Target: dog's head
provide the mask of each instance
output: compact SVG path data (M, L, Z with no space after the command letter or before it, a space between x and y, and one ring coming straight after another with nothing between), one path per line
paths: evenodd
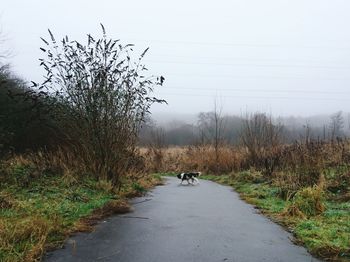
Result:
M194 177L199 177L201 174L201 172L193 172Z
M178 179L182 179L183 177L183 173L181 173L177 175L177 177Z

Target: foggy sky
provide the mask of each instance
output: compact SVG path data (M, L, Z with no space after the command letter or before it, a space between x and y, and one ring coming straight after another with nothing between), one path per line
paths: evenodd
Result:
M309 115L331 113L340 110L349 111L350 85L350 31L348 27L350 23L350 2L346 0L246 0L193 1L188 0L168 1L153 0L141 1L101 1L63 0L59 1L17 0L2 0L0 7L0 22L2 30L6 37L6 47L11 47L12 55L8 60L16 73L28 80L40 81L44 72L39 66L38 60L42 55L38 48L43 45L39 37L48 37L47 31L49 27L58 39L66 35L73 39L85 41L87 32L97 36L101 35L99 23L103 23L109 36L116 39L121 39L122 43L136 43L135 59L145 48L151 47L145 62L152 74L162 74L166 79L165 85L156 91L156 95L167 100L170 105L154 106L152 110L157 113L194 113L213 109L215 96L221 104L224 112L239 114L244 111L264 111L277 115Z

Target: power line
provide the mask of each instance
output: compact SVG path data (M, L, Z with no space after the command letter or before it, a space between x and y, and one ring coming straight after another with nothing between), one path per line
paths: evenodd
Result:
M163 90L166 89L188 90L195 90L200 91L204 90L213 91L219 91L240 92L253 92L282 93L290 93L311 94L350 94L350 92L338 91L317 91L299 90L293 89L295 90L279 90L263 89L265 90L257 89L249 89L229 88L199 88L183 87L179 87L173 86L169 87L165 86Z
M328 98L318 98L312 97L314 98L298 97L291 97L287 96L283 97L284 96L275 97L277 96L272 97L254 96L240 96L242 95L228 96L226 95L223 97L228 98L245 98L250 99L248 98L255 99L271 99L300 100L304 100L308 101L312 100L329 101L340 101L347 102L350 100L348 99L344 99L332 98L326 97ZM185 97L189 96L194 97L213 97L213 95L201 94L196 94L172 93L169 93L165 94L161 94L161 96L178 96Z
M152 60L148 60L144 62L151 63L156 63L177 64L192 64L205 65L226 66L234 66L241 67L239 66L246 67L267 67L271 68L276 67L285 67L290 68L288 67L297 68L309 68L328 69L335 69L350 70L350 66L347 67L343 66L327 66L307 65L287 65L289 64L279 65L259 64L246 64L220 63L200 62L187 62L181 61L183 62L177 61L162 61Z
M322 80L349 81L350 79L350 78L327 78L323 77L319 78L306 77L292 76L264 76L260 75L250 76L235 75L215 74L211 74L213 73L207 74L201 74L193 73L189 74L171 73L167 73L166 76L177 76L192 77L196 77L217 78L227 78L248 79L290 79L311 80Z
M350 49L350 47L346 46L341 47L339 46L326 46L306 45L301 45L295 44L297 45L287 44L264 44L260 43L260 44L256 43L252 44L248 43L238 43L216 42L194 41L188 41L170 40L166 40L148 39L150 40L141 39L129 38L129 40L134 41L148 42L168 44L174 44L191 45L214 46L240 47L257 48L285 48L318 49L335 49L346 50Z
M255 61L267 61L271 62L275 61L282 62L289 62L292 60L290 59L270 58L259 58L239 57L228 57L230 56L221 57L215 56L217 57L199 56L194 56L178 55L158 54L153 54L151 55L156 57L177 58L185 58L193 60L206 59L217 59L226 60ZM327 63L332 63L337 62L339 61L333 60L331 61L315 59L295 59L291 61L298 62L306 62Z

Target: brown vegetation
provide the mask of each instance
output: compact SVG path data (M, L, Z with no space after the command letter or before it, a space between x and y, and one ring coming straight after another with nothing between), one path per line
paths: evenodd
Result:
M140 152L145 159L146 169L150 172L178 172L186 170L199 170L208 173L216 173L218 165L220 173L226 173L239 170L244 159L245 154L244 150L238 150L232 147L221 147L217 153L216 148L209 146L188 146L186 147L171 147L163 148L162 150L155 153L153 149L147 148L141 148ZM216 156L218 152L219 157Z
M331 142L315 141L304 144L297 142L287 145L277 145L268 149L262 147L258 152L263 152L259 156L251 154L249 148L242 146L221 146L219 153L220 173L229 173L233 171L246 170L252 168L262 171L264 175L267 179L274 179L278 184L294 181L296 187L311 186L318 182L321 174L327 171L327 168L343 168L342 180L349 180L346 166L350 163L350 140L339 140L336 142ZM157 165L157 171L164 172L176 172L186 170L200 170L206 173L211 174L215 173L216 163L217 159L215 150L212 146L202 146L170 147L163 148L155 154L152 148L140 148L141 154L145 160L146 168L151 171L155 171L155 165ZM271 171L271 166L262 164L270 161L273 165L273 172L271 173L266 170Z

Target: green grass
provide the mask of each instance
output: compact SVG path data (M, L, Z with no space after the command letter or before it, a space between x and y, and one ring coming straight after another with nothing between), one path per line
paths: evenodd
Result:
M117 211L123 203L125 211L125 196L143 193L149 188L160 182L161 176L149 176L137 182L126 182L118 194L112 192L108 183L101 183L86 176L78 179L68 179L60 176L48 175L42 175L35 178L30 178L31 171L30 167L16 166L10 171L12 176L7 179L3 179L0 187L0 262L33 261L40 260L45 250L61 245L68 235L75 231L88 230L92 226L84 225L84 221L90 216L100 210L101 215L111 213L107 208Z
M60 177L54 177L50 176L37 179L33 182L28 187L24 188L16 183L2 184L0 190L3 201L8 203L7 208L0 208L0 241L1 245L0 256L0 261L31 261L35 259L40 258L47 244L56 245L61 243L66 237L70 230L74 229L74 225L80 219L89 215L94 210L103 206L108 202L116 198L114 195L102 189L95 188L96 181L89 179L79 179L79 181L73 184L68 184Z
M263 213L271 217L274 221L278 222L287 227L293 232L298 242L305 245L311 253L323 258L341 261L350 261L350 202L337 203L328 199L325 204L327 209L323 214L306 218L294 217L286 215L286 210L290 205L292 201L286 201L279 197L279 189L268 183L257 183L242 181L240 174L233 176L226 175L216 176L204 176L201 178L211 180L216 182L234 187L236 191L240 193L241 198L261 209Z

